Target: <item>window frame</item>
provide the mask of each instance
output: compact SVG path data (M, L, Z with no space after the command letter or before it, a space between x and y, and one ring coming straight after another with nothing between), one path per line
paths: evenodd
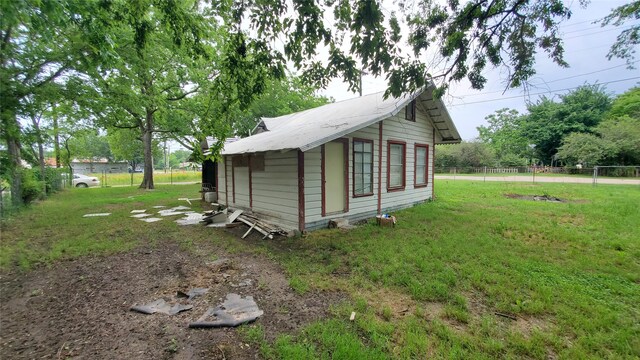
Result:
M402 141L394 140L387 140L387 157L386 161L387 169L387 182L386 186L387 188L387 192L399 191L403 191L406 187L406 172L407 170L406 147L407 149L406 142ZM391 145L402 145L402 185L398 186L390 186L390 170L391 166L390 162L391 154Z
M413 122L416 122L416 116L417 108L416 101L414 98L405 108L405 120Z
M415 143L414 148L414 188L419 188L428 186L429 182L428 176L429 158L429 144L423 144ZM417 181L418 149L423 147L425 150L425 162L424 179L425 179L424 183L418 183Z
M352 141L352 196L355 198L360 197L373 196L374 192L374 152L374 141L370 139L358 138L353 138ZM371 192L356 194L356 166L355 155L356 151L355 148L356 142L369 143L371 144L371 163L370 167L371 173Z

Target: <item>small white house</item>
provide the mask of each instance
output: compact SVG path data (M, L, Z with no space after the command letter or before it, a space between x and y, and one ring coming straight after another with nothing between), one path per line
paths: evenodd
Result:
M326 105L316 108L275 118L263 118L253 135L225 145L218 169L218 202L233 208L249 210L258 216L286 229L310 230L328 226L328 221L335 218L364 219L382 213L412 206L434 197L433 176L434 144L457 143L461 140L457 130L441 100L432 98L432 87L427 90L399 98L383 98L382 92Z

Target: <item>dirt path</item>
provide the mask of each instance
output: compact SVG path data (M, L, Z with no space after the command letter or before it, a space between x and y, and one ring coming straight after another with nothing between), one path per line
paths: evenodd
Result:
M435 179L450 180L484 181L511 182L530 182L534 181L532 176L495 176L495 175L483 177L484 176L469 176L465 175L461 176L445 175L435 175ZM592 178L580 177L553 177L535 176L535 183L577 183L592 184L593 180ZM623 179L601 178L597 178L597 184L615 184L640 185L640 179Z
M258 349L246 345L236 329L188 329L187 324L201 316L209 306L218 306L228 293L234 292L243 296L252 295L265 314L255 322L263 326L268 339L272 340L279 334L292 332L312 321L325 318L330 304L339 303L344 295L336 293L316 293L300 296L292 291L280 267L264 257L248 254L226 254L219 252L213 255L229 260L221 264L213 264L211 254L215 249L200 250L198 255L182 250L174 243L160 242L152 248L139 248L127 253L101 257L88 257L59 263L24 273L0 273L0 357L8 359L61 358L105 359L152 359L173 358L242 359L259 357ZM193 301L194 309L172 316L162 314L144 315L128 310L134 303L141 304L163 297L173 296L177 290L185 291L195 287L210 288L207 294Z

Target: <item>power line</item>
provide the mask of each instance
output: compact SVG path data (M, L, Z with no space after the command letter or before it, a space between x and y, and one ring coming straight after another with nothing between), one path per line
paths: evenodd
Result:
M563 25L562 28L570 27L575 26L586 23L593 23L596 21L601 20L601 18L593 18L595 19L587 20L586 20L579 22Z
M489 99L485 100L458 104L452 104L448 107L462 106L490 102L519 98L524 95L519 95L517 96L505 97L493 99ZM552 90L537 93L527 94L528 96L543 95L551 93L573 90L579 88L580 86L574 87L562 89ZM614 83L622 82L632 80L640 79L640 77L632 77L634 78L629 78L599 83L599 85L604 85Z
M606 71L621 67L625 67L629 65L625 63L620 65L598 70L587 73L579 74L571 76L550 81L543 81L544 84L554 83L560 81L579 77L589 75ZM504 90L497 91L487 92L464 95L461 95L467 97L479 96L483 96L488 94L503 93L506 91ZM631 63L631 64L635 64L640 62L640 60L638 60Z
M636 60L638 61L631 62L630 64L623 64L603 69L581 74L571 76L563 78L545 82L546 83L554 83L556 82L574 78L589 75L606 71L621 67L626 67L633 64L640 62L640 60Z
M605 30L601 30L601 31L584 34L576 35L571 37L565 38L562 39L564 40L568 40L572 39L586 36L595 35L607 32L619 30L617 31L624 31L640 25L640 24L635 24L625 28L613 28Z

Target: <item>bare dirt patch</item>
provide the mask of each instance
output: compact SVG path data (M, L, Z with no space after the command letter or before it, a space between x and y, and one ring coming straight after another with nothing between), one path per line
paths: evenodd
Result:
M173 358L245 359L258 357L258 349L246 344L236 329L187 329L188 322L197 320L209 307L219 305L228 293L252 296L265 314L255 322L262 325L269 340L274 339L278 334L294 332L304 325L328 316L329 306L344 300L344 293L318 292L300 296L292 290L281 268L269 259L253 254L226 254L216 249L208 251L185 251L172 242L162 241L151 247L140 247L126 253L100 257L89 257L61 262L25 273L0 273L0 352L4 357L13 359L52 358L111 358L146 359ZM193 309L173 316L162 314L145 315L128 310L132 305L145 303L163 297L173 297L178 290L185 291L195 287L210 288L208 293L192 300ZM214 263L215 257L229 259L222 264Z
M504 195L506 198L516 199L534 201L557 202L566 202L566 200L555 197L547 194L541 195L525 195L509 193Z

